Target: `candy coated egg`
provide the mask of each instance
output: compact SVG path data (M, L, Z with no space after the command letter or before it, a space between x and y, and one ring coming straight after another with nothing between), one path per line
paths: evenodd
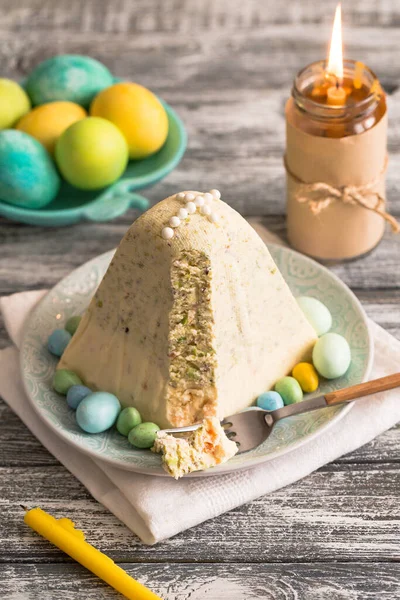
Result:
M127 436L131 430L142 422L141 416L139 412L136 408L132 407L125 407L121 412L118 417L116 425L117 429L122 435Z
M65 326L65 330L69 332L71 336L73 336L77 329L79 325L81 320L81 316L71 316L67 321Z
M55 155L58 167L66 180L75 187L86 190L99 189L111 184L121 176L125 169L128 161L128 148L125 138L116 126L109 121L98 117L89 117L73 124L65 131L57 141Z
M68 344L71 339L71 334L64 329L57 329L51 333L48 339L48 348L51 353L59 358L62 355Z
M142 86L135 83L120 82L102 91L94 100L90 108L90 114L110 120L120 129L127 141L129 148L129 155L131 159L143 159L155 153L163 146L168 134L168 118L164 107L155 95L149 90Z
M268 391L270 392L265 392L258 396L256 403L258 407L263 409L269 411L275 410L283 407L284 405L283 399L279 393L275 391Z
M315 330L318 336L320 336L328 332L332 325L332 317L330 312L326 306L316 298L305 296L296 298L297 302L307 319Z
M57 101L68 101L77 103L84 107L88 106L96 94L105 88L113 84L113 76L105 66L93 58L79 55L59 55L46 60L38 65L31 73L26 82L26 90L32 101L33 105L37 105Z
M38 140L46 149L50 154L54 154L55 146L56 142L62 133L73 123L86 117L86 112L80 105L70 102L63 102L53 102L39 106L35 108L19 120L16 126L18 130L23 131Z
M55 167L48 153L38 141L23 132L9 129L0 131L0 200L29 209L39 209L50 203L58 193L60 183L60 179Z
M121 409L120 402L116 396L107 392L95 392L85 397L78 406L76 412L76 420L80 428L89 433L99 433L107 430L114 425Z
M68 391L72 386L77 385L82 385L82 382L78 376L72 371L65 369L60 369L55 372L53 379L53 387L55 391L63 395L67 395Z
M327 333L320 338L316 343L313 350L313 360L314 366L320 375L328 379L332 379L340 377L346 373L351 361L351 351L347 340L342 336L336 333Z
M147 448L151 448L154 444L156 438L157 432L161 429L155 424L150 422L146 422L138 425L131 430L128 435L128 441L135 447L144 449Z
M23 88L17 83L8 79L0 79L0 130L13 127L18 120L30 110L31 105L30 100Z
M87 387L83 385L74 385L70 387L67 393L67 403L72 410L76 410L82 400L87 396L93 392Z
M282 378L276 383L275 387L275 391L279 393L281 396L285 405L291 404L299 402L303 399L303 393L300 385L297 380L289 376L287 376Z
M297 380L301 387L303 392L308 393L313 392L317 389L319 384L319 380L318 375L314 367L311 363L302 362L295 366L292 372L292 376Z

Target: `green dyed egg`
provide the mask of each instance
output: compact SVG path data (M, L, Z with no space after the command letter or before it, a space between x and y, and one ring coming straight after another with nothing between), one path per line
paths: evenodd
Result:
M38 209L44 207L54 199L58 192L60 184L60 178L47 150L35 139L22 131L8 129L0 132L0 200L29 209Z
M114 83L114 78L108 69L98 61L89 57L78 55L60 55L51 58L41 63L32 71L25 84L25 88L34 105L42 104L55 101L70 101L87 107L95 96L103 89L110 86Z
M0 79L0 129L12 128L19 119L29 112L31 105L29 98L23 88L17 83L8 79Z
M116 425L117 429L122 435L127 436L131 430L142 422L142 420L139 412L136 408L132 407L127 407L122 410L118 417Z
M303 400L303 392L300 385L296 379L292 377L288 376L280 379L276 384L274 390L280 394L283 400L285 405L297 403Z
M146 422L138 425L131 430L128 435L128 441L134 446L141 449L150 448L154 445L157 433L161 429L155 424L150 422Z
M67 321L65 326L65 330L72 336L73 336L77 329L80 323L82 317L80 316L71 316Z
M62 395L66 395L71 387L75 385L82 385L81 379L72 371L65 369L60 369L55 372L53 379L53 387L55 391Z

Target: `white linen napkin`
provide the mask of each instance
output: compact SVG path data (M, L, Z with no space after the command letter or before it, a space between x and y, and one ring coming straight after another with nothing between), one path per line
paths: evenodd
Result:
M325 433L292 452L248 470L214 477L176 480L138 474L117 468L98 460L94 460L69 445L48 429L27 400L21 381L19 366L19 348L23 324L30 311L46 291L37 291L16 294L0 299L0 305L7 330L14 345L0 352L0 395L48 450L72 473L76 476L95 498L113 513L146 544L153 544L261 496L297 481L327 463L365 444L400 421L400 390L392 390L361 401L355 404L351 411ZM400 342L370 320L371 331L375 342L375 356L371 378L376 378L399 371L400 362Z

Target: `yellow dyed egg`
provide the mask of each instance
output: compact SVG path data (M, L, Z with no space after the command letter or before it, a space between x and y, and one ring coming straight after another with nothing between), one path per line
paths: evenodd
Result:
M317 371L311 363L303 362L296 365L293 370L292 375L298 382L304 393L314 392L318 388L319 382Z
M91 115L104 118L112 122L120 129L128 143L130 159L143 159L157 152L165 143L168 133L168 119L167 114L163 106L156 96L148 89L135 83L121 82L101 91L92 102L90 110Z
M20 85L13 81L8 79L0 79L0 130L5 129L12 128L17 121L30 110L31 106L29 98L24 90Z
M56 142L63 132L72 124L86 117L86 111L79 105L75 103L67 101L62 101L58 102L52 102L36 107L18 121L16 128L27 133L38 140L48 151L50 154L54 154Z

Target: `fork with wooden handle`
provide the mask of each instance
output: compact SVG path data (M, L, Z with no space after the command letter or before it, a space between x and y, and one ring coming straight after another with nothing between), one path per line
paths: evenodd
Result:
M400 387L400 373L394 374L339 390L294 404L288 405L273 411L266 411L255 407L240 413L224 418L221 422L228 437L238 443L240 453L254 449L266 440L271 433L275 424L282 419L315 410L334 406L346 403L383 391ZM196 424L185 427L162 430L170 434L196 431L202 424Z

